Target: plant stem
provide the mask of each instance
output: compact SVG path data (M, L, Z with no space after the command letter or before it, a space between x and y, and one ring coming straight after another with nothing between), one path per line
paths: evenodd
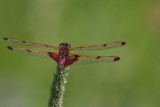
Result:
M51 107L62 107L64 92L65 92L65 88L67 81L68 74L69 68L70 67L64 68L65 67L61 68L57 67L57 71L54 75L54 80L53 78L51 89L49 102L48 106Z

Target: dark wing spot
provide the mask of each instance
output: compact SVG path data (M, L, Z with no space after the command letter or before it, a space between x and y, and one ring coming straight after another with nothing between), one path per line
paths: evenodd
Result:
M44 45L46 47L50 47L48 45Z
M26 50L26 51L31 52L31 50L27 49Z
M94 59L98 59L102 56L98 56Z
M10 46L6 47L11 50L12 50L14 49Z
M127 42L122 42L121 45L125 45L126 43Z
M83 47L79 47L79 49L85 48Z
M103 47L107 46L107 44L104 44Z
M121 58L117 57L113 60L116 61L121 60L119 59Z
M4 40L8 40L8 38L3 38Z
M22 41L22 43L26 43L26 41Z

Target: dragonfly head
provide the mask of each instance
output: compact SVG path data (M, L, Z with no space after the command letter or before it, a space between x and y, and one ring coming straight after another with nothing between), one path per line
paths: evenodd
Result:
M59 47L62 48L62 47L71 48L70 44L68 43L60 43Z

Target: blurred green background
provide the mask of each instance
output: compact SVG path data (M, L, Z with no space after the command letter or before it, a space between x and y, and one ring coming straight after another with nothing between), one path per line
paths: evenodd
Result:
M73 0L0 0L0 79L0 107L47 107L49 97L51 82L56 69L56 65L53 61L17 53L10 51L6 48L9 45L13 45L17 46L16 44L8 43L1 38L9 37L32 42L44 43L57 46L62 42L66 42L70 43L72 47L83 45L92 45L118 41L123 41L128 42L126 46L119 48L101 51L92 51L72 52L88 55L118 56L122 58L120 61L113 63L103 63L73 66L71 67L63 103L64 107L160 107L160 55L160 2L153 0ZM31 49L46 50L42 48L28 47Z

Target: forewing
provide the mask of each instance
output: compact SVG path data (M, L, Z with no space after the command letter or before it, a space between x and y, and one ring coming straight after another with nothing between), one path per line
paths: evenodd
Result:
M119 60L121 59L117 56L92 56L82 55L74 54L70 54L69 57L70 63L72 60L72 63L77 64L84 64L97 63L101 63L114 62Z
M120 41L116 42L108 43L103 44L95 45L82 46L78 47L74 47L69 50L102 50L111 48L118 47L125 45L127 43Z
M50 45L38 43L36 43L25 41L18 40L11 38L5 38L3 39L9 42L20 44L29 46L40 47L51 48L57 50L59 50L59 47L57 47Z
M53 53L51 54L56 55L59 53L54 52L40 51L34 50L23 48L12 46L8 46L8 50L9 49L13 51L25 54L29 55L43 57L52 59L51 58L49 53Z

